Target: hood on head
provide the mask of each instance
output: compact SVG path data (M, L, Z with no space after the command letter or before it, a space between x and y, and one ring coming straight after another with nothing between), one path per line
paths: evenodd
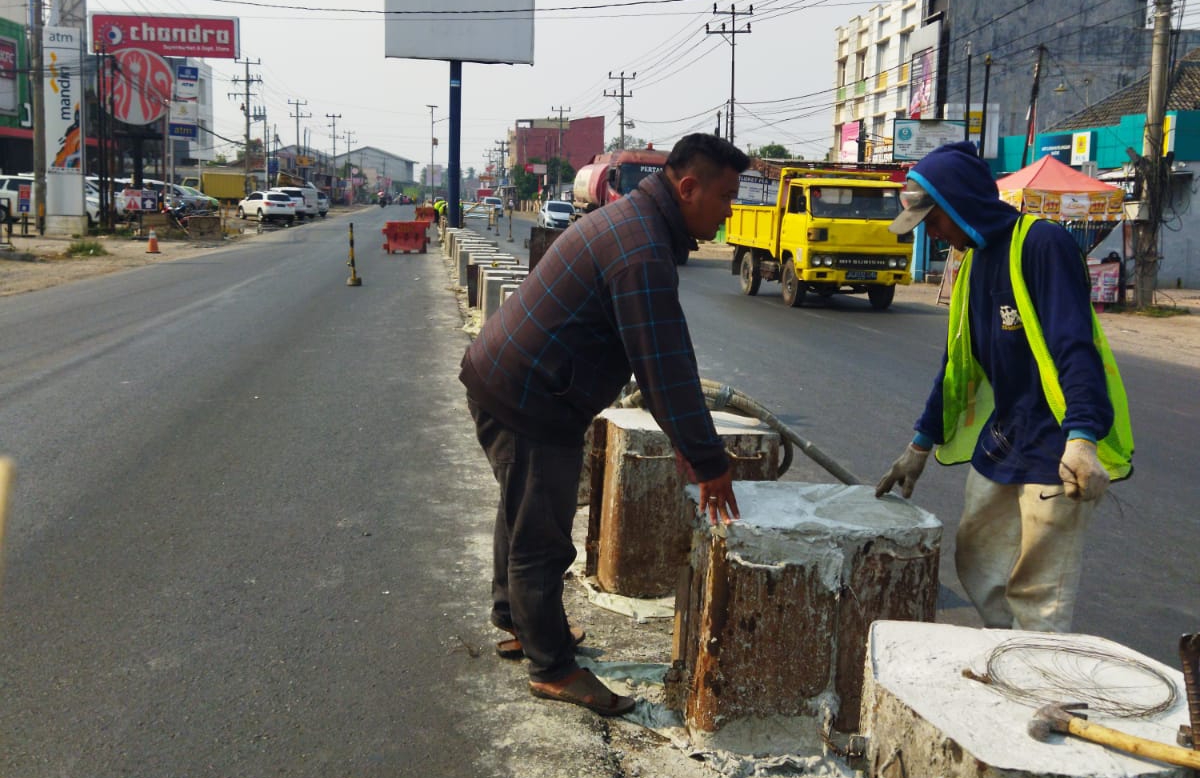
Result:
M989 237L1010 227L1019 215L1015 208L1000 200L995 181L986 163L978 157L975 145L964 141L941 146L928 154L908 172L907 178L915 182L966 234L977 248L985 248Z

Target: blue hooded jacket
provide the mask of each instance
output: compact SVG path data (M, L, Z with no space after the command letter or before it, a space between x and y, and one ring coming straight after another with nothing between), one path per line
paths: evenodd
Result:
M995 408L976 445L971 463L981 474L998 483L1059 484L1058 465L1068 436L1098 440L1107 434L1114 418L1101 360L1093 342L1089 275L1083 258L1073 238L1058 224L1042 220L1032 226L1023 245L1022 270L1068 405L1061 427L1054 419L1044 396L1036 363L1017 311L1009 270L1010 241L1019 212L999 198L998 189L985 163L977 157L974 145L962 142L940 147L925 157L909 173L966 234L975 250L969 278L969 316L973 351L994 390ZM916 427L918 442L944 442L942 396L946 357Z

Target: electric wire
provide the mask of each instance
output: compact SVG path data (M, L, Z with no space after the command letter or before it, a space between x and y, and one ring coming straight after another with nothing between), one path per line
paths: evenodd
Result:
M1150 663L1105 647L1099 641L1068 635L1010 638L995 646L987 655L985 676L978 676L966 670L964 674L1012 700L1033 705L1085 702L1089 709L1120 718L1147 718L1171 709L1179 697L1177 685L1168 674Z

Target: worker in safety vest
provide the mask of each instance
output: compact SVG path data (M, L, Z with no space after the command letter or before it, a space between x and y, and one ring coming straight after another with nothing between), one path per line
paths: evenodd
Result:
M1090 303L1090 279L1083 256L1071 235L1056 223L1024 215L1001 200L989 170L970 143L960 142L936 148L909 171L901 199L905 208L889 227L893 233L906 234L923 222L930 235L965 253L952 292L946 353L911 442L877 485L878 498L898 484L903 497L909 497L933 446L941 464L970 462L962 517L957 531L955 561L960 580L987 627L1063 632L1070 629L1080 575L1084 531L1095 506L1111 481L1130 475L1133 444L1125 392L1113 357Z

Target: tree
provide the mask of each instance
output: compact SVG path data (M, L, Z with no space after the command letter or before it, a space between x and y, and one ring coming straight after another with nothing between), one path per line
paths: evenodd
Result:
M514 166L510 172L510 180L512 184L516 189L518 199L523 200L532 200L537 191L537 176L527 172L522 168L518 166Z
M638 149L645 148L649 145L644 139L626 135L624 148L631 149ZM607 152L615 151L620 149L620 137L610 140L605 149Z
M548 188L555 187L556 183L561 181L563 188L571 186L574 180L576 173L575 169L564 159L555 157L551 159L547 164L547 172L546 179ZM561 195L561 191L555 191L552 196L556 198ZM561 170L561 178L558 176Z
M759 147L756 153L756 156L763 159L790 159L792 158L787 150L783 145L772 142Z

